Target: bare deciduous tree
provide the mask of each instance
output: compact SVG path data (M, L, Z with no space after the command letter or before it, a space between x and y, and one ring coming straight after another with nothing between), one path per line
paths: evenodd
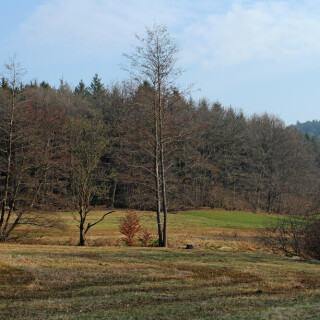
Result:
M177 55L179 50L176 44L171 37L165 26L155 24L152 29L146 28L146 38L136 36L139 43L132 54L125 54L130 63L130 67L129 71L134 81L137 81L137 87L140 87L140 93L143 98L136 96L141 101L135 101L134 108L143 106L146 117L137 121L136 125L137 131L144 120L147 120L147 126L151 135L146 143L142 148L147 152L152 160L152 166L143 164L138 166L153 176L154 181L153 186L155 197L159 242L159 246L167 247L167 216L168 210L167 187L167 171L170 166L168 152L168 146L176 136L176 132L172 126L168 131L169 118L172 113L169 107L169 101L176 89L175 82L181 73L181 69L177 67Z
M37 211L41 201L40 196L52 181L50 177L52 170L58 166L61 158L61 150L60 146L63 123L60 114L53 111L48 113L44 110L38 110L28 98L28 91L20 82L24 71L14 58L5 67L7 74L4 79L7 85L0 90L0 107L1 111L0 122L0 170L1 174L0 181L1 210L0 219L0 241L5 241L11 237L13 231L20 225L37 225L49 224Z
M77 213L72 215L78 223L79 233L79 246L84 246L86 241L86 235L90 228L103 221L105 217L115 211L110 211L105 213L97 220L93 222L86 222L91 209L92 201L94 197L98 197L101 192L108 193L101 182L104 178L103 172L98 168L101 162L101 158L105 151L108 143L106 127L100 119L91 115L91 118L82 116L72 120L71 133L70 157L71 173L71 187L74 207L77 209Z

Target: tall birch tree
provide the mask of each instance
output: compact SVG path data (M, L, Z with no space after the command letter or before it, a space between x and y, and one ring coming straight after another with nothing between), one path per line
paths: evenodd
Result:
M150 90L140 90L140 93L144 91L145 93L142 99L145 107L152 113L148 125L152 133L151 140L147 143L152 144L152 149L149 153L151 154L152 168L144 167L153 177L154 182L153 186L155 197L155 203L159 241L159 246L167 247L167 220L168 214L167 179L166 173L170 165L168 160L167 147L174 133L168 130L168 103L170 98L176 90L175 85L176 80L181 74L181 69L177 67L177 57L179 49L167 30L166 26L154 24L153 28L146 28L146 37L136 36L138 43L133 53L125 55L129 62L130 67L128 70L131 75L133 80L141 87L146 87L146 83L150 86ZM141 125L137 122L137 126Z

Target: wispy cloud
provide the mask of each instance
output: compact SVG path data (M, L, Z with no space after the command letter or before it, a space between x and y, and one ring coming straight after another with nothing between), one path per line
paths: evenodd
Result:
M277 60L296 59L302 56L314 55L320 57L320 4L313 1L303 1L299 3L294 1L234 1L230 8L219 14L211 13L207 14L202 21L193 22L185 29L185 36L188 47L196 48L192 52L189 48L190 58L194 60L200 57L204 67L211 67L218 64L231 65L256 60Z
M195 1L187 0L183 1L125 0L118 2L111 0L51 0L37 7L35 11L21 27L21 38L30 47L38 47L40 51L47 50L57 56L73 55L73 59L80 55L108 57L128 49L128 45L132 42L132 36L135 32L142 33L146 25L151 26L155 21L167 24L174 32L184 49L184 61L192 63L199 62L206 68L214 67L218 64L227 65L237 64L254 60L277 59L293 59L310 55L320 56L320 5L318 1L311 0L299 1L268 1L230 0L221 5L221 1Z
M156 20L162 23L169 23L175 21L176 11L175 7L169 5L163 6L160 1L155 1L139 0L135 1L129 0L118 2L111 0L102 1L98 0L51 0L42 5L38 6L35 11L21 27L21 37L26 44L43 48L54 49L56 54L75 53L80 51L82 55L89 54L93 56L98 55L112 55L127 46L132 38L134 33L139 33L143 31L145 26L153 24Z

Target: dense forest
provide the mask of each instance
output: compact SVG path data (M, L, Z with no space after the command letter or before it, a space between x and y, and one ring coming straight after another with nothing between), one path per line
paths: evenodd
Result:
M161 64L162 72L160 78L154 77L150 51L146 44L146 52L137 50L135 55L128 56L132 68L139 71L139 81L128 81L114 85L105 85L96 73L89 85L81 80L75 88L71 88L63 79L57 89L44 82L21 83L22 70L14 59L6 65L7 74L2 77L0 92L0 188L1 203L0 236L3 241L8 238L14 228L20 224L42 225L51 223L39 214L43 209L74 209L84 234L92 225L85 226L85 220L91 206L98 206L152 210L158 213L159 234L164 245L166 240L160 214L180 209L190 207L215 207L219 208L295 214L315 213L319 208L320 160L320 148L316 140L307 139L301 131L293 127L286 127L284 122L270 114L254 115L246 118L242 112L205 99L195 101L171 82L171 76L175 79L178 73L173 68L174 60L164 60L168 65ZM153 45L154 37L160 34L167 42L168 36L163 29L148 33L149 46ZM168 55L173 56L175 47L169 47Z

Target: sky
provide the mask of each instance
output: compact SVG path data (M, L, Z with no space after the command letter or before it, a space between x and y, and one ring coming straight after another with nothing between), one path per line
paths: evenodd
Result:
M165 24L174 40L181 49L178 62L185 71L178 81L179 87L183 88L193 84L191 94L194 99L206 98L212 102L218 101L224 106L243 110L247 116L267 112L281 118L288 125L309 120L320 119L320 0L282 0L278 1L254 0L71 0L0 0L0 75L4 64L15 54L27 71L23 81L44 80L57 87L62 78L74 88L82 78L88 86L96 72L106 85L120 82L129 76L120 68L127 63L123 54L132 52L136 43L134 35L145 35L145 27L152 27L154 23Z

